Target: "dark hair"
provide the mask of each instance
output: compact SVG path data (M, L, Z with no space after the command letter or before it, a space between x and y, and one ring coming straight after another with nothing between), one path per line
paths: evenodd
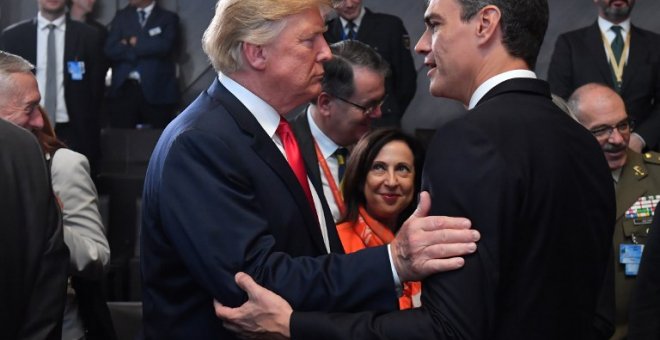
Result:
M413 163L415 172L413 197L417 197L419 193L421 185L421 176L424 157L424 153L420 142L412 136L406 134L399 129L389 128L385 128L372 131L363 136L354 147L347 162L347 166L343 180L343 195L346 208L346 212L341 218L339 222L344 222L349 221L353 222L357 220L359 213L358 209L360 205L366 205L366 200L364 190L367 175L376 157L383 147L390 142L395 141L401 141L407 144L413 154L414 159ZM401 225L412 213L416 206L416 201L414 198L410 205L400 214L397 227Z
M36 136L44 154L49 154L52 156L58 149L67 147L64 143L57 138L53 128L49 121L49 119L43 107L39 106L38 109L42 117L44 124L42 129L33 131Z
M345 40L332 44L330 48L333 54L333 58L324 63L324 77L322 83L322 90L330 94L344 98L349 98L354 94L355 90L353 79L353 67L357 66L366 68L380 74L384 77L388 76L390 71L389 64L373 48L366 44L355 40Z
M499 8L501 12L501 27L503 35L502 42L512 56L522 58L532 70L534 68L548 24L549 11L548 7L547 0L457 0L462 9L462 21L469 21L479 10L488 5L493 5Z

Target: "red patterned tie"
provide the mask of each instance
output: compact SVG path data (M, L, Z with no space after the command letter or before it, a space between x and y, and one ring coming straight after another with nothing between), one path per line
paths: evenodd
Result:
M287 161L295 174L309 202L311 208L316 217L316 211L313 199L309 185L303 159L302 158L297 142L290 128L289 124L285 119L281 117L280 122L277 128L276 133L282 141L285 150Z

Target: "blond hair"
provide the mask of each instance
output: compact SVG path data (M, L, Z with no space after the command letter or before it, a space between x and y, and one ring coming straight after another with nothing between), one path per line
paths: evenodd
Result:
M203 34L202 43L203 49L209 58L215 70L228 74L241 69L243 63L241 52L243 42L259 45L267 44L280 34L284 27L288 16L300 13L311 8L319 8L332 6L333 0L218 0L213 19Z

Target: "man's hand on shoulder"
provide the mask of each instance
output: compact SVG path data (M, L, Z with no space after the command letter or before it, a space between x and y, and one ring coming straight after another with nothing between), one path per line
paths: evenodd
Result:
M461 256L476 252L476 242L481 237L478 231L470 229L471 225L470 221L464 218L459 218L440 216L427 216L431 205L430 195L423 191L420 195L420 201L416 210L400 229L391 245L392 260L401 281L418 281L434 273L453 270L460 268L464 265L464 260Z

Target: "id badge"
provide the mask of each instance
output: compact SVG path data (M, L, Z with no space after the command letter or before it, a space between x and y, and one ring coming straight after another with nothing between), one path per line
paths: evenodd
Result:
M637 264L626 264L625 267L625 275L628 276L636 276L638 275L639 267L641 265Z
M85 66L84 61L68 61L67 64L68 71L71 75L72 80L82 80L85 72Z
M620 254L619 262L625 265L625 276L636 276L638 271L642 256L643 253L644 245L640 244L620 244L619 256Z
M161 34L162 32L161 28L158 26L148 30L149 35L153 37L154 36Z

